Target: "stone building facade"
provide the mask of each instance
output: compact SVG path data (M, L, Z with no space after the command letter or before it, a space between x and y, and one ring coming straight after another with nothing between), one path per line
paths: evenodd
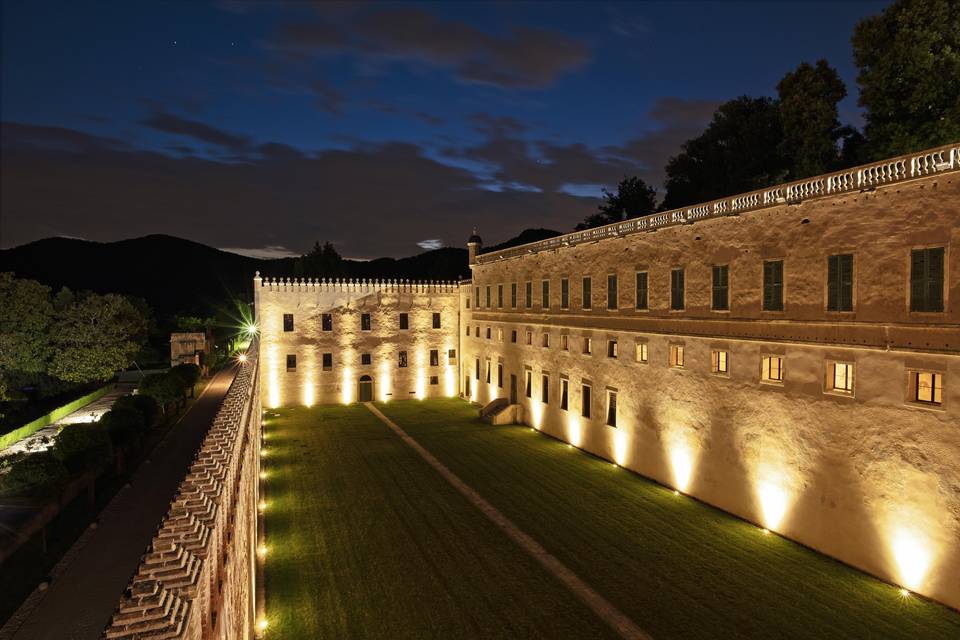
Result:
M960 146L954 145L873 165L486 254L478 252L479 239L470 238L472 281L461 288L462 383L470 398L483 404L500 397L522 405L525 422L541 431L904 587L960 607L960 337Z

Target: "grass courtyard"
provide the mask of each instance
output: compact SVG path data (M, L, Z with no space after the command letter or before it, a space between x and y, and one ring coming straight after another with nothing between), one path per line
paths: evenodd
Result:
M960 638L960 614L919 597L901 599L895 588L777 536L762 536L755 527L521 426L494 427L478 422L475 407L458 400L397 401L378 407L453 472L654 638ZM266 604L270 638L607 638L618 637L576 597L488 519L364 406L275 409L267 419L266 496Z

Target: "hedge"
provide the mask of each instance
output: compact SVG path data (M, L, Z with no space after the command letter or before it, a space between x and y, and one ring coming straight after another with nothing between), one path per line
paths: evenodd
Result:
M60 407L0 437L0 449L5 448L47 426L57 421L88 404L103 397L114 387L111 383Z

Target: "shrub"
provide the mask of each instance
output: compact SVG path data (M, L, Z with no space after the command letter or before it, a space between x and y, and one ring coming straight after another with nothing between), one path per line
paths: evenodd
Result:
M123 396L114 403L113 408L132 409L138 411L143 418L145 426L150 427L157 423L156 422L160 412L160 408L157 401L154 397L148 395L140 394Z
M183 388L180 381L167 373L163 374L151 374L144 377L139 386L139 394L153 398L161 408L167 404L183 397Z
M168 374L178 381L182 389L188 390L192 393L193 388L199 379L201 373L200 369L197 365L190 363L184 363L171 368Z
M145 424L143 417L136 409L124 407L117 408L115 407L102 416L98 424L106 428L114 444L121 445L126 443L133 438L139 437L140 432L144 430Z
M0 479L0 496L19 496L46 499L54 498L62 492L68 478L68 472L63 463L55 457L51 451L45 451L26 454L15 454L4 459L3 465L9 469Z
M110 465L113 460L113 448L109 432L104 424L97 422L92 423L83 423L66 426L57 434L53 451L55 456L62 461L69 471L76 474L87 472L98 474Z

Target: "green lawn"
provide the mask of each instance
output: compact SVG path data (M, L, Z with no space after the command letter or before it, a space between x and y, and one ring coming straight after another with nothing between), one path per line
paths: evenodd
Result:
M960 614L918 597L900 599L896 588L734 518L526 428L485 426L476 419L476 408L458 400L397 401L379 407L429 451L654 638L960 638ZM270 421L267 535L271 545L266 574L267 608L274 638L462 638L499 637L610 638L607 628L463 498L394 434L362 406L280 410Z

